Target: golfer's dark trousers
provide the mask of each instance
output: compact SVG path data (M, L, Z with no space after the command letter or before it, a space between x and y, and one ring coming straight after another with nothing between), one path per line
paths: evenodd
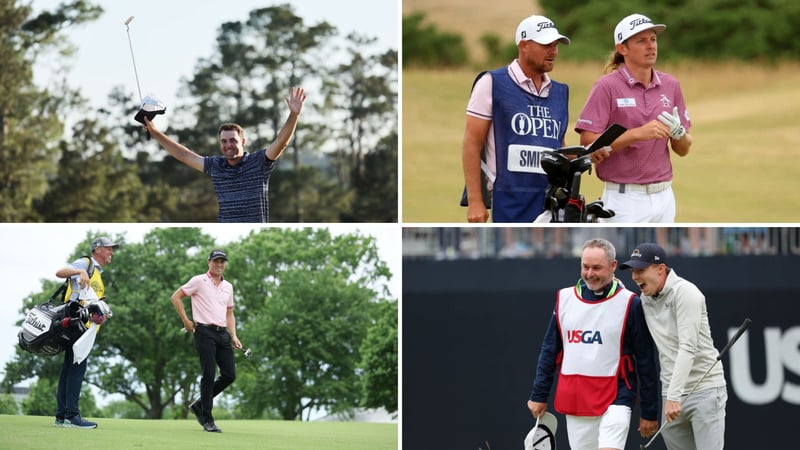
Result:
M235 363L231 337L225 328L212 325L197 324L194 335L195 345L199 355L202 375L200 385L201 403L205 422L214 420L212 415L213 399L235 380ZM220 370L220 375L215 381L215 374L217 365Z
M73 364L74 356L73 350L71 346L67 346L64 356L63 364L61 368L56 396L57 402L56 418L61 420L65 419L71 419L75 416L80 414L78 403L81 391L82 384L87 367L88 358L84 359L80 364Z

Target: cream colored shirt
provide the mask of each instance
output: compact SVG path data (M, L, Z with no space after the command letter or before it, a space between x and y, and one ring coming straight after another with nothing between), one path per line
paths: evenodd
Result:
M690 392L705 373L714 363L719 353L712 340L705 298L701 291L692 283L678 276L675 270L671 269L667 277L663 290L657 296L653 297L642 294L641 298L646 322L658 350L660 366L660 378L662 385L662 394L670 401L683 401L682 397ZM725 386L722 362L718 362L694 392Z

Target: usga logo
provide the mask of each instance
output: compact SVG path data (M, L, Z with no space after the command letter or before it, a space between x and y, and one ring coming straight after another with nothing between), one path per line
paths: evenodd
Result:
M567 337L568 343L580 343L591 344L596 343L603 344L602 337L600 331L582 330L567 330Z

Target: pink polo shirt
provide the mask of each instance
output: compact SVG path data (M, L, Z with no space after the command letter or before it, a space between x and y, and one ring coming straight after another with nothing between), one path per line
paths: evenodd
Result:
M490 121L493 117L492 104L493 83L491 74L487 71L474 85L467 107L467 115ZM516 58L508 67L508 72L511 78L524 90L539 97L546 98L550 95L551 80L547 74L543 74L543 81L541 89L537 91L534 82L525 75ZM488 167L491 171L492 177L496 177L496 162L493 123L488 130L486 142L486 160Z
M645 86L632 76L624 64L619 69L603 76L593 86L577 121L575 132L587 131L601 133L614 122L629 129L639 127L652 120L656 120L662 110L671 113L676 105L683 125L688 132L691 124L679 82L672 76L666 73L654 70L649 86ZM595 166L597 175L601 180L624 184L647 184L672 180L673 176L667 138L656 140L639 141L625 148L613 152L609 158Z
M191 296L192 312L192 319L197 323L201 323L211 325L226 327L227 309L233 307L233 288L230 282L223 279L219 284L215 283L213 278L208 273L192 277L181 289L185 295Z

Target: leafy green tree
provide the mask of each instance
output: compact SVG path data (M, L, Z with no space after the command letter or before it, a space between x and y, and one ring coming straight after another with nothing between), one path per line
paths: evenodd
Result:
M672 0L664 2L651 2L640 7L632 8L630 2L625 0L584 1L574 0L539 0L545 15L554 20L560 32L570 36L572 42L559 57L576 58L603 59L614 50L612 34L617 23L624 17L635 12L646 15L656 22L668 24L667 32L659 37L660 44L659 61L678 60L688 58L718 60L726 59L741 60L794 60L800 49L800 36L794 31L800 20L800 4L789 0L696 0ZM750 30L746 33L734 33L730 30Z
M125 400L111 401L101 410L104 417L112 418L133 419L146 419L145 412L139 404Z
M19 406L14 398L11 394L0 394L0 414L11 415L15 415L20 413L20 409Z
M382 139L376 146L374 150L366 155L364 163L365 172L360 178L356 187L358 194L353 203L353 213L344 216L346 221L389 222L397 222L397 202L390 199L397 199L398 153L396 132Z
M368 328L367 335L360 349L362 359L360 366L363 370L362 383L363 406L369 408L384 408L392 414L398 410L398 396L397 392L398 374L398 314L396 302L382 302L377 304L378 308L378 313L376 322Z
M42 219L32 208L32 203L45 195L48 178L57 172L57 159L54 155L54 146L63 133L63 125L59 116L80 102L76 94L64 86L56 86L54 91L38 89L33 82L32 66L39 55L49 50L58 50L63 55L69 54L70 50L64 31L67 27L96 19L102 10L86 1L78 0L59 5L55 11L43 11L37 17L29 18L32 8L28 5L19 6L16 0L0 0L0 59L2 66L0 73L0 196L3 200L0 204L0 221L34 221Z
M403 17L402 23L403 61L404 67L420 66L425 67L454 67L466 65L469 59L467 50L462 36L454 33L440 31L436 25L428 24L423 26L426 16L421 12L415 12Z
M279 222L306 221L311 222L339 222L344 217L348 216L353 207L353 199L355 195L352 189L344 189L330 173L330 169L308 165L291 170L281 171L280 175L272 178L270 184L270 198L276 200L270 202L270 222Z
M104 221L127 222L156 220L160 218L156 211L148 207L148 189L142 186L135 164L123 156L116 140L110 138L110 130L96 119L84 119L75 125L71 139L61 141L60 173L51 180L48 192L37 208L44 219L50 222L100 222Z
M337 141L336 164L340 184L352 187L355 192L353 208L342 219L346 221L379 221L396 222L397 176L397 78L397 52L393 50L376 53L370 52L377 39L351 33L347 38L347 60L337 66L333 73L336 83L326 83L323 89L327 104L338 105L331 110L332 117L342 117L342 125L332 130ZM386 150L384 154L371 158L369 170L365 159L380 150ZM389 205L385 208L372 209L376 205ZM378 181L378 186L373 185L373 181Z
M372 318L370 304L384 299L387 292L386 281L392 276L385 263L379 259L373 239L354 234L333 237L327 229L284 230L271 228L247 237L228 254L242 255L242 260L231 258L227 274L234 284L241 310L236 313L246 325L239 335L245 345L253 348L252 370L242 371L235 385L241 391L239 406L242 417L252 418L276 415L287 420L299 420L319 407L333 413L350 410L359 404L360 388L357 368L360 347Z

